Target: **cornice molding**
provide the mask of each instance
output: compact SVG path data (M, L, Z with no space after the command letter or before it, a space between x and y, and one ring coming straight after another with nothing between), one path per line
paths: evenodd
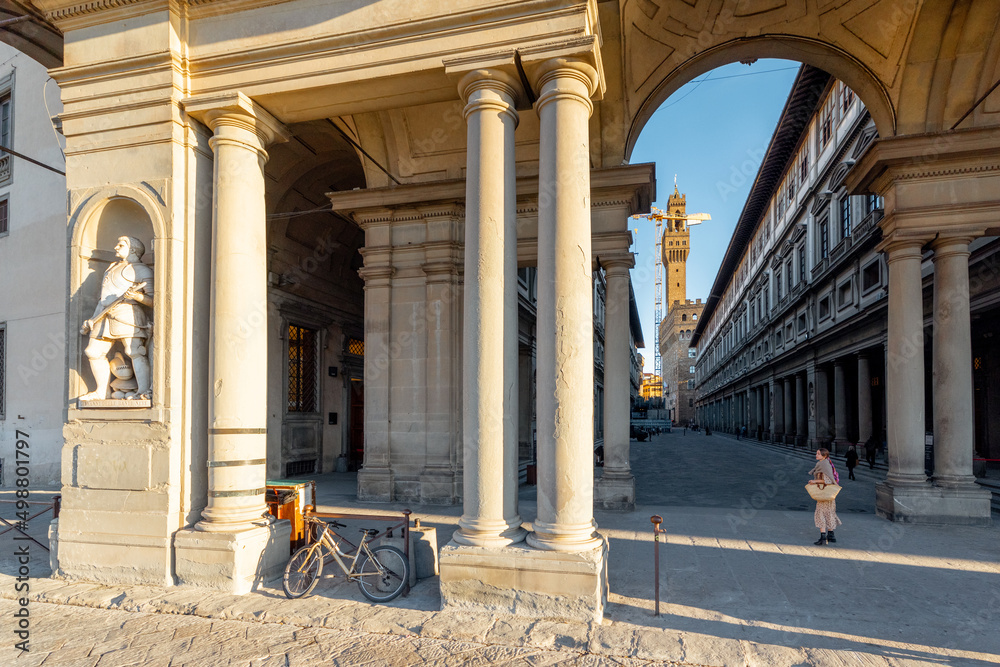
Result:
M957 176L995 170L1000 167L997 157L1000 152L1000 126L938 133L883 138L876 141L864 154L844 181L850 194L864 194L870 192L879 192L898 179L939 178L943 176Z

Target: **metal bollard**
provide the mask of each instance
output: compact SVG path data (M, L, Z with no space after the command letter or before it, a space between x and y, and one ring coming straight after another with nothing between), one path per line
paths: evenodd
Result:
M654 514L651 518L654 528L654 581L655 603L655 611L654 616L659 616L659 606L660 602L659 589L659 544L660 526L663 521L662 517Z

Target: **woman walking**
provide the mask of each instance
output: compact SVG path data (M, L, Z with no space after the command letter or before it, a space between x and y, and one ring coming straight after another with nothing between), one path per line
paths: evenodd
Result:
M813 544L820 545L836 542L834 529L842 523L836 513L835 499L830 500L818 501L814 516L815 526L821 530L820 538ZM815 457L818 462L810 472L814 477L808 484L823 483L829 485L838 484L832 464L829 458L829 450L821 448L816 451Z
M851 445L846 455L846 465L848 469L850 480L856 480L854 473L854 468L858 465L859 457L854 445Z

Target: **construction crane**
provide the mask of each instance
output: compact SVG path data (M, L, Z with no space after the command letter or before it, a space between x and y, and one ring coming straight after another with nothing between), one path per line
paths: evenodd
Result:
M684 221L688 227L699 224L705 221L711 220L711 215L706 213L699 213L679 215L672 215L667 211L652 206L650 213L631 216L634 218L655 221L655 249L655 302L654 315L655 319L654 330L654 374L660 378L662 395L663 376L662 371L662 362L660 350L660 323L663 318L662 302L663 298L663 262L662 245L663 233L662 229L664 220L677 220ZM675 177L675 192L676 188L676 175Z

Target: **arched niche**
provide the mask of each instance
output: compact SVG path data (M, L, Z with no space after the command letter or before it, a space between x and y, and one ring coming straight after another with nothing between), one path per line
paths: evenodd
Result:
M163 261L157 262L165 235L164 224L164 201L155 190L129 186L113 186L82 192L71 192L71 199L76 205L70 216L70 275L67 314L68 318L67 354L69 377L69 397L71 401L96 386L84 352L90 337L79 332L83 321L93 316L100 297L102 279L107 268L117 260L114 249L118 239L123 236L135 237L145 246L141 261L153 270L156 289L163 289L165 282L162 277ZM154 300L152 315L153 335L148 354L151 365L153 402L157 405L163 395L164 381L161 355L156 353L158 340L162 340L164 300L157 296Z

